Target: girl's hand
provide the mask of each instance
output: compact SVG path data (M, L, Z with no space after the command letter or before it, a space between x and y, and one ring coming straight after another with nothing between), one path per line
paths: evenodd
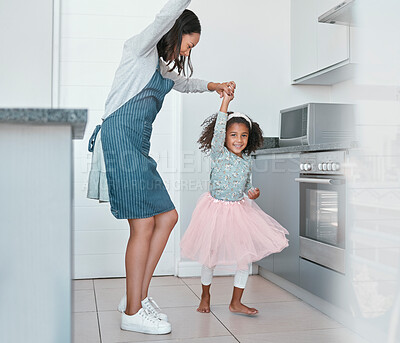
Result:
M251 188L248 192L248 197L253 200L258 198L260 194L260 190L257 188Z
M234 99L234 95L229 95L225 92L223 92L222 97L223 95L223 99L221 104L220 111L226 113L228 112L229 103Z
M222 99L224 92L231 96L233 95L236 87L236 83L233 81L228 81L230 82L218 83L211 83L211 81L208 85L208 89L211 91L216 91L220 96Z
M222 93L223 100L221 101L226 102L229 104L229 102L230 102L234 99L234 95L233 92L230 96L228 93L224 92L223 91L223 95Z

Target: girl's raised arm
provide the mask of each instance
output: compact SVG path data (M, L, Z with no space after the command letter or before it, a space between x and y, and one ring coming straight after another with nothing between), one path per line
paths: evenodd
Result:
M135 53L140 56L145 54L155 47L164 34L170 30L178 18L191 2L191 0L169 0L157 15L153 23L148 26L139 34L130 38L125 42L125 46L132 48Z
M217 159L218 157L223 151L226 135L226 131L227 113L229 104L234 98L233 94L229 95L224 92L223 94L223 98L219 113L218 113L214 130L214 134L211 143L211 153L210 155L212 159Z
M226 135L226 131L227 113L225 113L220 111L217 116L216 122L215 124L213 137L211 143L211 150L210 155L211 159L216 160L223 151L225 140Z

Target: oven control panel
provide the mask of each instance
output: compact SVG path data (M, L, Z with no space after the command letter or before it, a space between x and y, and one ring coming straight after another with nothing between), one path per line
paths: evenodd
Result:
M339 151L330 151L318 152L302 153L300 156L300 173L319 174L336 174L340 175L344 173L343 168L345 161L345 157L346 151L341 150Z

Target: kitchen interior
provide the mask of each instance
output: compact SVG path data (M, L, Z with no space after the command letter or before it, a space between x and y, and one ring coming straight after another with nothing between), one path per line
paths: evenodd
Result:
M365 0L274 0L228 1L193 0L189 7L199 16L202 26L201 40L192 53L193 77L214 81L235 80L237 87L232 109L244 112L259 123L264 133L264 146L253 154L253 184L262 192L256 203L289 231L289 247L254 264L243 301L258 306L260 313L254 318L230 314L227 308L233 278L222 268L216 270L215 287L211 289L211 314L196 313L200 292L200 265L180 257L179 242L187 227L199 196L207 190L210 167L208 157L201 154L196 143L204 119L218 110L221 100L214 94L181 94L174 91L169 94L154 124L151 152L180 217L155 272L149 291L172 320L172 335L155 336L120 331L117 305L124 292L124 254L129 232L128 224L111 216L108 204L86 199L87 181L91 160L87 144L94 127L99 124L106 98L119 62L124 41L147 26L167 0L108 0L39 0L34 3L18 1L0 3L2 59L0 68L0 154L4 168L0 168L0 225L1 229L0 336L1 342L221 342L400 342L400 82L399 3L395 0L380 2Z

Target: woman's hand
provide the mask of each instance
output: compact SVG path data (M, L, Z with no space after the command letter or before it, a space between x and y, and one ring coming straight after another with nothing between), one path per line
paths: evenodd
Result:
M257 188L251 188L248 192L248 197L253 200L258 198L260 194L260 190Z
M230 81L228 82L220 83L216 83L210 82L208 85L208 89L211 91L216 91L220 96L221 99L224 95L224 91L227 95L231 96L235 94L234 93L236 87L236 83L234 81Z

